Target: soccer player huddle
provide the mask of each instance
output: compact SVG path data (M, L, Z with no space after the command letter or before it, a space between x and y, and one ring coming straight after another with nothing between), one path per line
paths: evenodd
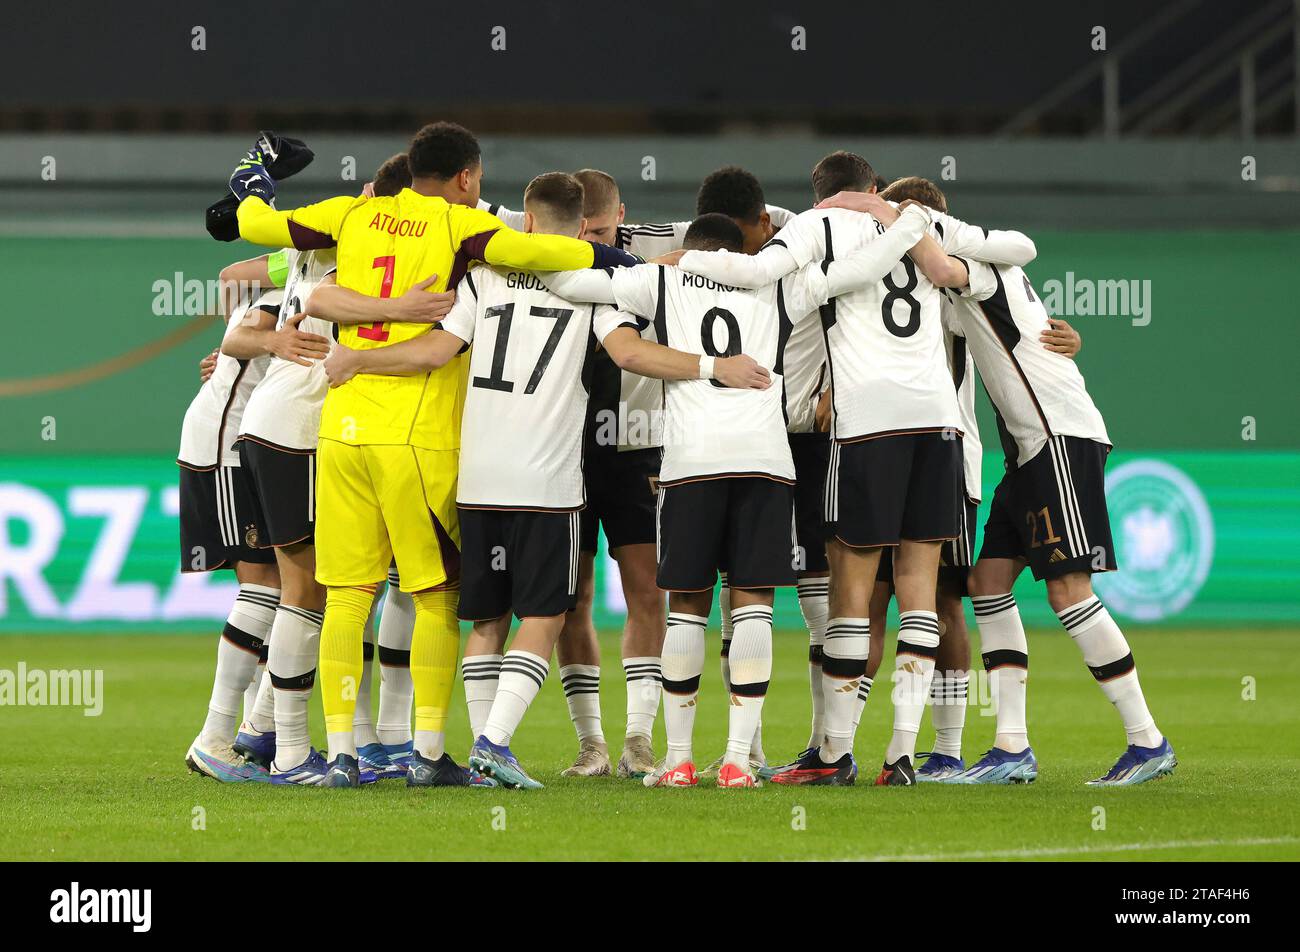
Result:
M977 228L950 215L943 191L924 178L881 179L861 155L833 151L812 169L812 208L797 214L766 204L757 178L738 166L721 167L702 182L692 222L628 226L616 180L598 169L538 174L514 212L481 199L482 154L468 130L444 121L422 128L361 192L286 211L274 208L276 180L304 165L301 142L264 134L230 177L230 234L276 250L225 268L226 332L185 419L181 441L181 547L185 571L235 570L240 589L221 637L207 720L185 757L191 769L222 781L349 787L392 778L413 786L540 787L511 748L555 656L580 750L566 776L622 775L656 787L854 784L854 736L882 660L888 602L896 598L900 620L891 682L895 724L875 784L1012 784L1038 777L1026 719L1028 644L1011 587L1027 566L1122 720L1128 745L1097 785L1130 785L1172 773L1177 759L1149 712L1125 636L1091 589L1091 574L1116 568L1103 484L1110 439L1075 362L1079 335L1048 315L1023 269L1037 253L1025 234ZM807 628L812 724L806 749L784 766L769 766L762 745L762 709L772 678L773 592L794 585ZM598 527L617 566L628 609L621 656L628 687L625 739L615 768L601 728L599 647L591 615ZM692 741L710 617L720 578L722 682L729 697L726 751L698 770ZM968 766L961 752L971 656L962 599L971 601L997 716L993 746ZM1005 460L977 557L974 544L982 455L973 402L977 374L992 401ZM446 725L459 658L473 740L464 767L447 750ZM312 747L307 707L319 680L328 750ZM927 706L937 734L933 752L918 754L915 744ZM656 759L651 738L662 700L667 751ZM462 654L460 621L473 623Z

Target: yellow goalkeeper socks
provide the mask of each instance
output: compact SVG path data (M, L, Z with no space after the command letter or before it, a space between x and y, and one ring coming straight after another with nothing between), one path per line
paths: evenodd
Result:
M456 615L459 590L457 586L414 594L415 620L412 638L410 670L414 688L415 708L414 748L423 757L432 760L442 758L445 748L445 727L453 688L460 642L459 624Z
M374 597L375 585L348 587L332 587L328 589L325 615L321 631L319 672L328 741L328 758L331 762L341 754L356 756L353 728L354 713L363 671L363 633Z

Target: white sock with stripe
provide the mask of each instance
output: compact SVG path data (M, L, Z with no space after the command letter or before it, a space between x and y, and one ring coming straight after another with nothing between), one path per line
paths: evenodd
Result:
M622 663L626 679L627 693L627 719L626 736L651 738L662 691L662 674L660 657L635 657L623 659Z
M824 726L825 742L821 747L820 759L826 763L833 763L852 750L853 720L860 683L865 674L870 642L869 618L838 617L830 619L825 636L822 669L822 687L824 702Z
M229 745L234 739L242 704L249 705L248 691L255 691L258 685L257 674L279 601L280 590L259 585L241 584L219 640L214 681L207 714L200 736L201 743L207 746Z
M763 605L750 605L733 609L731 613L734 634L730 654L729 725L725 761L748 771L753 748L753 739L759 728L763 704L771 678L772 664L772 607Z
M962 739L968 697L969 677L968 672L936 672L932 680L930 692L932 720L936 736L933 748L935 753L961 759Z
M854 707L853 724L853 730L855 735L874 683L873 679L864 675L860 680Z
M799 606L809 632L808 670L812 712L810 735L807 747L821 746L824 732L824 697L822 689L822 665L825 636L829 618L829 578L816 578L800 579L797 584Z
M1122 632L1099 600L1094 596L1058 612L1058 617L1082 652L1084 660L1106 696L1121 714L1129 744L1149 748L1158 746L1163 739L1146 704L1129 646Z
M734 626L732 620L731 593L727 572L719 572L721 585L719 597L721 635L720 665L724 688L728 690L731 682L730 667L730 649L734 634ZM763 755L761 716L755 727L750 746L757 759L762 759Z
M662 656L663 698L667 742L666 765L670 768L693 760L693 731L699 687L704 664L706 617L670 611Z
M604 742L601 720L599 692L600 678L600 666L574 664L562 666L559 671L569 713L579 741Z
M410 667L410 658L415 610L412 596L399 590L400 581L395 572L389 571L389 586L380 616L377 638L377 652L381 678L376 733L380 742L389 747L401 747L413 742L412 713L414 690Z
M276 741L275 768L283 771L302 765L310 753L309 702L314 688L319 649L319 640L324 613L282 604L276 614L268 664L268 671L274 692Z
M500 675L495 697L482 734L493 744L508 745L528 709L544 682L549 670L549 660L523 650L513 649L506 653L501 663Z
M1027 683L1027 639L1015 599L1010 593L986 596L972 596L971 600L980 637L982 661L989 678L990 693L994 701L996 714L996 733L994 747L1017 754L1028 747L1026 705Z
M497 693L503 657L499 654L465 656L462 661L462 674L472 737L476 739L483 734L487 720Z
M262 733L274 732L275 728L275 711L274 690L268 664L267 669L259 682L257 695L250 716L246 719L255 731ZM269 657L274 631L268 633L267 652Z
M269 650L264 642L261 652L253 677L244 691L242 699L242 714L241 721L251 721L263 679L266 677L266 656Z
M894 729L885 757L886 763L895 763L904 755L914 764L916 740L929 693L939 641L938 614L932 611L909 611L900 613L900 623L896 651L893 697L894 701Z

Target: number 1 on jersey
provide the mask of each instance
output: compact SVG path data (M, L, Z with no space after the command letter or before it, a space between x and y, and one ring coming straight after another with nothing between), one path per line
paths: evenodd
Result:
M384 274L380 294L380 298L390 298L395 268L395 255L375 257L371 268L384 268ZM385 329L384 322L367 325L357 326L357 336L370 340L381 342L387 341L390 333Z

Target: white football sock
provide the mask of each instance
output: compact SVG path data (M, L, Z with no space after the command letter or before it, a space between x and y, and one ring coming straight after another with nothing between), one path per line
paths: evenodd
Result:
M692 738L700 680L704 663L706 617L670 611L662 656L663 698L667 743L666 764L668 768L693 760Z
M600 679L600 666L574 664L562 666L559 671L569 713L579 741L604 742L601 720L599 691Z
M462 677L464 685L472 737L476 739L482 734L497 693L503 657L499 654L465 656L462 661Z
M627 688L627 719L626 736L651 738L662 691L662 674L660 657L636 657L622 659Z
M822 671L822 689L824 700L824 726L825 742L821 747L820 758L825 763L833 763L852 750L853 720L861 680L865 675L870 643L869 618L838 617L830 619L825 635Z
M1027 639L1015 599L1010 593L987 596L972 596L971 600L980 637L982 661L989 678L989 689L995 706L996 726L995 747L1015 754L1028 748L1026 703L1027 685Z
M209 746L230 744L235 738L241 702L248 704L246 692L257 687L256 674L271 627L281 590L257 585L241 584L218 643L216 667L208 711L200 736L201 742Z
M410 667L411 642L414 625L414 602L411 594L400 592L397 574L390 571L389 586L381 613L377 637L377 649L381 680L376 733L380 742L387 746L396 747L411 743L413 738L411 726L414 690Z
M508 745L533 700L542 686L549 670L549 660L523 650L513 649L506 653L501 662L500 675L495 696L482 733L492 744Z
M772 607L763 605L751 605L731 610L733 637L729 656L731 677L728 738L724 761L748 771L754 738L759 726L763 704L771 678L772 666Z
M242 704L242 714L241 721L250 721L255 707L262 680L266 675L266 659L269 652L268 646L263 641L257 665L252 678L243 693Z
M931 713L936 735L933 748L933 752L961 759L962 739L968 697L969 677L967 672L935 673L931 683Z
M864 675L860 681L854 706L853 727L854 736L855 735L872 688L874 680Z
M886 751L885 763L895 763L904 755L914 764L916 739L928 697L940 638L937 614L932 611L901 611L896 651L894 696L894 726L893 735Z
M309 716L309 702L313 691L318 660L320 634L324 613L282 604L277 612L268 663L268 670L274 691L276 742L275 768L285 771L304 763L310 753Z
M275 731L275 693L268 663L268 669L259 683L258 691L251 714L247 719L254 730L260 733L267 733ZM268 643L268 660L271 647Z
M807 746L811 748L821 746L824 734L824 697L822 687L822 664L825 634L829 618L829 580L825 578L799 579L797 586L799 606L809 632L808 672L812 709L810 736Z
M375 664L375 612L381 597L377 596L372 605L371 612L363 631L363 668L361 680L358 686L354 716L353 729L355 744L358 748L371 744L379 743L373 720L372 688Z
M1106 696L1120 713L1130 744L1149 748L1158 746L1163 739L1146 704L1129 646L1122 632L1099 600L1094 596L1058 612L1058 617L1082 652L1084 660Z

